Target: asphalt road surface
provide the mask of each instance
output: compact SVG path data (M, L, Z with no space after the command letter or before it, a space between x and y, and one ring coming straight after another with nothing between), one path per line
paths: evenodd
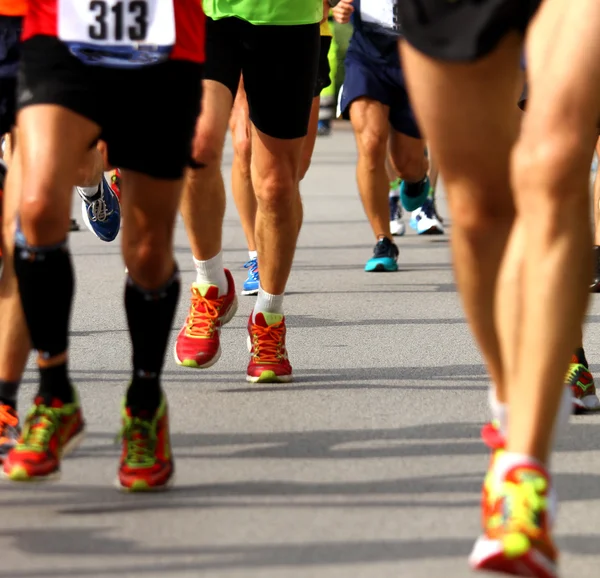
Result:
M487 417L486 394L488 381L464 319L452 276L447 237L419 238L410 231L400 242L400 272L370 275L362 271L374 243L360 204L355 183L355 145L350 131L340 130L332 137L318 139L313 165L303 185L305 221L286 300L289 351L297 379L292 385L256 386L245 383L247 318L255 298L241 297L239 314L222 332L223 358L207 371L177 368L169 351L163 381L169 396L177 478L172 492L152 495L123 495L114 488L121 397L129 376L129 343L121 301L124 271L117 243L106 245L84 230L71 236L78 278L78 290L72 325L72 373L80 391L88 427L86 440L78 452L64 462L62 480L47 485L1 485L0 578L154 578L238 577L243 578L454 578L470 575L465 561L479 530L479 491L489 455L479 439L479 428ZM557 533L562 552L563 577L598 577L600 564L600 416L575 417L553 461L561 503ZM224 233L225 260L241 289L247 252L233 203L229 202ZM585 339L590 360L600 375L600 308L596 300L591 309ZM194 278L194 269L181 221L177 227L176 248L186 287ZM19 403L25 409L34 391L36 374L29 368ZM186 288L178 311L177 327L183 322L189 300ZM232 147L227 145L225 173L228 181ZM441 198L440 213L448 216ZM81 219L77 202L73 213Z

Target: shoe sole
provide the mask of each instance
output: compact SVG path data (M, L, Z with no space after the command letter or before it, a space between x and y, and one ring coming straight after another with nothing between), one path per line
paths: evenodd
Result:
M118 490L124 493L154 493L168 491L174 484L175 478L175 474L173 473L166 483L160 486L150 486L143 482L136 487L136 485L129 487L121 485L118 475L115 480L114 484Z
M193 360L180 360L177 353L177 343L175 343L173 351L175 363L179 366L194 369L208 369L217 363L222 355L221 345L212 359L201 365ZM234 300L229 310L225 316L221 318L221 326L218 330L220 334L222 327L231 321L237 312L238 308L238 301L237 296L234 296Z
M254 289L256 290L252 290L246 291L242 290L241 293L242 296L253 296L258 294L258 289Z
M600 411L600 400L594 395L590 395L580 399L574 397L572 398L573 406L573 413L577 415L579 414L592 413Z
M60 469L45 476L31 476L27 473L26 469L22 467L18 467L13 469L9 475L3 469L2 473L2 477L11 481L19 482L40 483L55 481L58 481L61 477L62 473ZM77 449L81 444L85 437L85 430L82 428L78 433L69 440L63 449L60 460L62 460Z
M501 541L491 540L482 535L477 541L469 558L469 563L472 569L524 577L549 578L558 578L558 572L556 564L538 551L532 548L524 555L514 558L506 557Z
M291 383L293 380L293 375L287 375L279 376L272 371L265 371L258 377L254 376L246 375L246 381L252 383L270 384Z
M397 265L396 268L392 269L388 268L384 265L380 263L379 263L372 268L365 268L365 272L395 272L399 271Z
M421 232L418 232L418 235L424 236L437 235L443 235L444 231L438 227L437 226L433 226L426 230Z

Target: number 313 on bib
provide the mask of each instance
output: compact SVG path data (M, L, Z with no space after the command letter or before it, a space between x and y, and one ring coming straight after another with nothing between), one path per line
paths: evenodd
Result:
M157 46L173 46L175 42L175 22L173 0L58 0L59 7L58 16L58 36L63 42L88 44L102 46L129 46L143 44Z

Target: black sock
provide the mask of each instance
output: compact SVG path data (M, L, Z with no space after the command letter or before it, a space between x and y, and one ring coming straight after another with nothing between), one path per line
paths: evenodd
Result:
M58 365L50 367L40 368L40 383L37 395L43 398L45 403L49 404L53 398L57 398L64 403L72 403L74 400L74 392L68 377L67 366L66 362Z
M125 304L133 351L133 376L128 390L126 403L133 413L146 412L154 414L160 405L161 395L160 378L166 350L180 291L180 283L179 272L177 267L172 276L162 288L151 291L139 287L129 277L125 291Z
M50 359L66 352L68 345L68 333L74 287L74 277L71 261L66 242L50 247L29 247L21 234L17 232L14 259L14 264L24 313L33 346L41 358ZM72 393L67 376L66 365L40 370L41 381L40 385L45 397L57 397L66 403L72 401ZM40 294L42 287L44 291L43 299Z
M405 191L407 196L412 197L416 197L420 196L422 191L422 187L427 177L424 178L417 182L409 182L405 181L406 187Z
M19 387L19 383L0 380L0 405L7 405L15 409L16 409L17 396Z
M576 348L574 354L577 357L578 363L582 364L587 368L589 368L588 362L586 358L585 353L583 348Z

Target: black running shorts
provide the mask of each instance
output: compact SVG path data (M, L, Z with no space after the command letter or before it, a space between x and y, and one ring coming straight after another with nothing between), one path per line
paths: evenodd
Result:
M235 97L242 73L249 106L250 118L257 129L274 138L285 139L299 138L306 135L317 78L320 47L320 24L294 25L289 26L255 25L237 18L227 18L216 20L206 17L206 56L205 79L221 83L228 88Z
M109 165L142 173L155 178L173 180L181 178L191 159L191 146L201 101L202 65L188 61L173 60L137 69L118 69L86 65L72 55L64 44L54 37L39 35L26 40L22 45L22 59L18 77L18 109L33 105L50 104L62 106L98 124L101 128L101 139L107 143Z
M397 3L403 35L411 45L421 52L435 59L454 61L472 61L482 58L491 52L507 34L513 31L523 34L542 0L401 0Z
M331 72L329 62L329 52L332 42L332 36L320 36L320 48L318 70L314 93L314 97L318 97L324 89L332 84L330 76Z
M9 132L15 124L16 110L16 82L19 63L20 49L20 38L22 26L22 17L16 17L0 16L0 135Z

